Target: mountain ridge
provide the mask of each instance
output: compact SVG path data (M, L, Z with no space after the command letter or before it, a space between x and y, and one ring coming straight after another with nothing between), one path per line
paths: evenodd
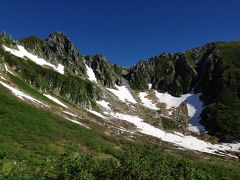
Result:
M14 41L10 36L5 33L1 33L0 39L1 43L9 46L15 48L22 45L28 51L46 60L54 66L62 65L64 68L64 76L43 66L40 68L29 61L21 63L14 57L9 54L7 55L2 51L2 58L8 57L5 60L11 68L18 72L22 79L43 93L51 92L56 95L61 96L73 103L88 108L98 108L96 101L100 100L102 95L104 97L110 97L104 88L111 88L116 89L117 86L125 86L129 89L131 93L136 93L150 89L163 93L168 93L173 96L178 97L188 93L202 93L201 100L203 101L205 109L201 114L202 119L201 121L207 128L210 134L215 135L223 141L238 141L240 136L237 131L231 132L226 126L222 127L217 120L211 118L219 107L218 103L224 106L228 106L235 99L237 108L238 106L239 97L238 92L240 85L236 81L237 75L231 76L232 68L234 73L238 73L235 67L236 61L232 67L228 59L222 53L230 46L231 49L238 48L238 41L230 42L226 43L220 42L209 43L201 47L194 48L183 52L175 53L163 53L159 55L140 62L130 67L124 67L114 64L109 61L102 55L81 55L77 48L72 44L67 36L60 32L56 32L49 35L46 39L42 40L34 36ZM236 94L234 98L226 100L223 94L225 92L231 91ZM93 72L96 77L96 83L88 79L88 69ZM180 109L180 114L175 117L182 119L187 123L187 118ZM235 123L234 126L239 127L237 120L230 120ZM229 84L232 80L235 83ZM98 86L99 82L103 86ZM162 111L166 111L163 106ZM6 66L1 65L2 69ZM225 78L225 72L228 72ZM224 135L227 131L228 135ZM226 78L233 78L229 80Z
M164 53L140 62L130 67L119 66L109 61L102 55L82 55L79 51L63 33L57 32L42 40L34 36L18 40L12 40L10 36L5 33L0 33L0 141L0 178L15 177L22 179L35 176L44 179L82 179L125 179L135 178L152 179L170 177L189 179L224 178L239 178L240 128L239 118L240 76L240 42L219 43L212 43L180 53ZM179 168L184 170L175 172Z

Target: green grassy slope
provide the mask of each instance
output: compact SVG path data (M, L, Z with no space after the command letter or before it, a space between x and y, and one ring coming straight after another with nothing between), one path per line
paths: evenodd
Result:
M240 168L233 165L226 167L222 165L212 165L205 162L195 162L192 160L184 160L182 157L168 154L158 147L147 145L141 145L123 140L104 135L101 133L86 129L65 120L53 114L34 107L19 100L14 97L4 88L0 84L0 179L40 179L44 178L49 179L116 179L131 178L136 179L140 177L144 179L157 179L172 178L177 179L181 178L188 179L202 179L211 178L216 179L223 177L233 179L239 178Z

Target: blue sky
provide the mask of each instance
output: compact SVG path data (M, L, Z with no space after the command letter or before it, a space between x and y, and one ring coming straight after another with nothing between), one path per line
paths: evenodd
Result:
M14 39L25 37L31 35L36 35L42 38L46 38L50 33L58 31L64 32L77 47L82 54L103 54L111 61L115 63L128 66L134 64L140 60L145 59L163 52L177 52L202 45L212 41L228 41L240 39L240 0L136 0L61 0L25 0L17 1L9 0L1 2L1 8L0 15L1 19L0 26L0 31L5 31L11 35Z

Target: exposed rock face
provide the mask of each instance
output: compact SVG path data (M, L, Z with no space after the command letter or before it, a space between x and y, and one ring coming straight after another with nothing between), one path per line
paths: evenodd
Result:
M29 61L24 61L6 52L0 46L0 58L3 57L6 59L0 59L0 71L5 71L3 61L7 63L24 81L34 86L43 92L51 92L63 97L77 105L90 108L101 95L101 91L104 87L112 87L116 84L130 86L133 90L140 91L144 91L148 89L148 84L152 84L153 89L163 92L167 92L174 96L178 96L193 91L202 93L202 99L204 102L204 111L202 114L204 124L213 134L219 132L218 137L225 136L224 139L239 140L240 135L239 122L235 119L240 119L239 113L240 105L240 52L240 41L226 43L220 42L214 43L210 43L204 46L179 53L163 53L157 56L151 58L146 61L142 61L131 67L127 68L116 65L108 61L101 55L90 55L82 56L77 49L63 33L58 32L49 35L48 39L42 40L34 36L16 41L12 40L10 36L5 33L0 33L0 45L5 45L12 48L17 48L17 44L23 45L29 51L45 59L55 65L60 64L64 65L65 74L63 75L46 68L41 67ZM184 108L177 110L174 116L175 120L180 120L183 126L187 124ZM98 81L98 85L87 80L86 65L92 69ZM236 132L225 126L226 122L236 129ZM235 118L228 117L227 114L235 114ZM225 113L225 109L229 109L229 113ZM234 104L235 109L230 107Z
M210 53L215 46L213 42L205 46L180 53L173 54L169 53L164 53L158 56L153 57L145 61L141 61L137 64L129 69L129 73L126 75L126 79L129 81L132 88L138 90L144 90L148 88L147 84L149 83L152 84L152 88L156 89L160 91L166 92L166 91L173 95L178 96L182 94L190 92L196 85L199 78L198 76L202 74L200 69L204 69L203 64L201 63L204 59L207 53Z
M125 71L123 67L119 66L108 61L101 55L89 55L84 57L85 61L88 66L92 68L98 81L102 83L104 86L109 87L113 87L114 84L121 85L123 85L127 83L127 82L123 77Z
M46 40L42 40L34 36L19 40L19 44L20 42L26 49L35 54L39 56L56 65L60 63L61 64L65 66L65 67L76 75L85 76L86 72L85 66L82 57L77 49L63 33L57 32L56 33L50 34L48 38Z

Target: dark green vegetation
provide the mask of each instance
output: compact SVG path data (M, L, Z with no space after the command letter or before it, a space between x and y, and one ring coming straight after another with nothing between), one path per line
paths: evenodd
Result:
M1 100L0 113L0 179L131 179L140 179L182 179L239 179L239 167L230 164L222 165L224 164L212 165L205 162L189 160L184 159L179 156L169 154L159 147L151 145L138 145L138 143L132 143L125 140L107 136L95 131L85 129L48 112L39 109L20 101L13 96L4 88L0 85L0 100Z
M203 92L203 98L207 107L202 114L202 121L209 131L209 133L218 137L223 141L239 141L240 139L240 77L240 42L231 42L229 43L217 43L215 48L212 53L213 55L206 58L205 66L204 71L204 75L201 80L201 85Z
M72 75L63 75L56 72L50 69L44 68L30 61L26 60L13 56L6 52L0 49L0 54L4 56L6 61L10 66L14 68L16 72L20 75L21 79L24 79L24 81L38 89L42 92L52 92L63 97L71 102L76 104L80 106L80 105L89 106L95 106L94 100L98 98L100 92L99 88L87 80L84 80L76 76ZM16 82L20 82L19 78Z
M200 48L196 48L182 53L171 54L165 53L152 58L147 61L142 61L130 69L126 77L130 83L131 87L135 90L147 90L147 83L153 83L153 88L163 92L168 92L173 95L176 96L193 91L203 93L202 99L206 107L201 116L201 121L206 127L209 133L210 134L217 137L222 141L240 141L240 90L240 44L239 40L234 42L223 43L221 42L208 44ZM165 125L168 127L171 124Z
M104 95L98 86L86 79L85 59L87 65L92 68L99 82L110 88L115 84L122 85L129 83L134 90L139 91L148 89L148 83L152 83L154 89L164 92L166 91L176 96L193 91L203 93L202 98L206 107L202 113L202 123L206 126L209 133L223 141L240 141L240 42L220 43L213 43L181 53L171 54L165 53L152 58L147 61L142 61L130 68L126 68L112 64L101 55L82 56L68 38L61 33L53 33L44 41L34 36L16 41L25 46L27 50L55 64L62 63L65 67L65 75L59 74L48 67L42 68L31 61L18 58L0 49L0 70L4 71L3 63L8 64L17 76L8 75L12 82L22 90L45 103L52 104L42 93L52 93L76 105L86 107L95 106L95 100ZM237 163L202 154L197 157L189 152L174 150L153 145L143 139L130 142L123 137L107 136L97 128L90 130L83 128L47 111L41 110L20 101L14 97L4 88L0 84L0 179L130 179L240 179L240 168ZM185 128L186 122L179 114L175 120L163 119L162 124L164 129L172 130ZM6 34L0 33L0 43L16 49L16 43ZM207 157L210 160L202 160Z
M28 61L23 62L16 58L6 53L0 52L11 67L16 68L22 79L43 92L49 91L62 96L66 99L81 106L94 106L94 100L98 99L100 93L98 88L91 83L82 79L82 77L86 77L84 59L87 65L93 69L99 82L108 87L113 87L114 84L121 85L128 82L133 90L142 91L148 89L148 83L153 84L153 88L163 92L168 92L173 95L177 96L194 91L203 93L202 98L206 107L201 116L201 121L206 127L209 133L223 141L240 141L239 125L240 123L239 111L240 83L240 45L239 41L225 43L221 42L208 44L199 48L195 48L184 52L175 54L165 53L151 58L147 61L141 61L133 67L127 68L115 65L106 60L102 55L88 55L83 57L76 48L64 34L58 32L51 34L47 39L43 40L33 36L16 41L23 45L30 51L48 60L54 64L60 63L64 65L67 76L63 76L55 72L40 67ZM12 40L7 34L1 33L0 43L6 44L10 46L16 45L16 42ZM229 119L229 113L235 114Z

